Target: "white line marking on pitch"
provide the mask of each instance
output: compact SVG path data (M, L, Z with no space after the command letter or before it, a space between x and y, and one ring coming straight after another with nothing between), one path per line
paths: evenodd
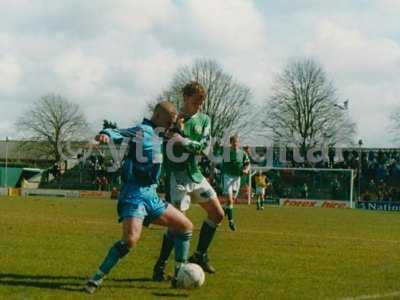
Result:
M340 300L362 300L379 299L383 299L387 298L400 296L400 291L396 291L398 292L394 292L386 294L367 295L366 295L355 297L344 298Z

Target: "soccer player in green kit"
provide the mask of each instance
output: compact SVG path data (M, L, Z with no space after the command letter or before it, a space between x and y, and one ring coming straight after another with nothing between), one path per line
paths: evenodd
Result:
M210 150L211 142L211 137L210 133L211 127L209 116L201 112L201 108L205 100L205 92L203 87L198 83L193 81L184 86L182 90L183 98L183 104L180 121L177 122L178 126L174 132L170 134L169 141L164 148L164 167L166 175L166 180L167 198L175 207L184 212L189 209L191 201L196 202L206 211L207 216L202 225L200 232L197 248L192 257L190 257L189 262L195 263L201 266L205 272L212 273L216 271L209 263L207 252L210 245L214 237L216 229L222 221L224 216L224 212L221 206L216 193L201 172L195 157L201 154L206 154ZM167 230L164 235L161 248L160 255L153 269L153 280L157 281L161 281L165 280L165 267L173 247L176 234L173 230Z
M237 198L240 189L241 181L241 176L248 174L250 167L250 160L248 156L240 147L240 141L239 136L235 135L230 137L230 144L229 155L223 157L222 165L223 179L223 187L225 199L224 209L229 221L229 226L231 230L235 231L236 227L233 218L233 205Z

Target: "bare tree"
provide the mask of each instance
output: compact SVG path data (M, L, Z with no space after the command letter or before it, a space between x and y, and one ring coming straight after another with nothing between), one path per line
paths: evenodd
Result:
M16 124L19 131L23 132L27 141L24 148L37 152L38 154L54 160L56 162L60 161L67 148L71 147L70 143L80 141L85 137L88 126L86 119L79 105L71 102L59 95L50 94L41 97L26 111L21 115Z
M211 120L211 134L213 138L220 139L226 134L239 133L244 134L249 131L251 120L252 108L250 104L251 93L249 88L235 80L232 75L226 73L216 61L205 59L199 59L191 66L185 66L178 69L169 88L161 94L157 100L168 98L175 103L180 108L183 100L181 91L184 85L193 80L197 81L203 85L206 91L206 100L203 107L203 112L207 114ZM149 103L149 109L153 108L154 103Z
M284 69L282 73L278 75L272 89L272 96L266 104L263 125L274 142L290 146L296 146L305 151L317 145L323 145L352 144L354 139L355 129L355 125L346 112L348 106L342 107L338 104L335 87L331 81L329 81L323 69L318 63L311 59L304 59L290 62Z

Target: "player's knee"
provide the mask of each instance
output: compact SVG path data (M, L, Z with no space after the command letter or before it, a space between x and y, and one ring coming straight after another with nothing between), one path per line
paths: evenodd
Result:
M217 211L219 212L217 213L215 222L218 224L220 224L222 221L224 217L224 213L221 209L221 211Z
M222 209L217 209L213 214L208 217L217 225L221 223L224 217L224 213Z
M192 232L193 230L193 225L191 221L187 218L178 226L177 231L181 233Z
M139 238L139 236L135 235L129 235L125 238L125 242L128 248L131 249L137 245Z
M117 251L119 258L123 258L125 256L129 253L130 249L126 241L119 241L115 243L113 248Z
M137 244L137 240L133 238L128 238L126 241L126 243L129 249L130 249L134 248Z
M185 221L185 226L184 228L185 232L191 232L193 231L193 227L194 227L192 222L191 222L188 218L186 223Z

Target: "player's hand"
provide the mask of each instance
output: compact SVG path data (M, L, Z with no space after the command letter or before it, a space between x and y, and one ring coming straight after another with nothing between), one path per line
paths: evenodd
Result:
M170 140L174 143L179 144L184 144L184 143L186 139L179 134L175 133L173 133L169 139Z
M96 135L95 140L100 143L107 144L110 142L110 137L108 135L104 134L98 134L100 135Z
M181 113L180 113L177 118L176 124L180 131L183 132L184 128L184 115Z
M243 169L243 174L245 175L249 175L250 171L250 167L248 166Z
M175 133L173 130L169 129L166 131L165 130L164 137L165 139L170 140L173 136Z

